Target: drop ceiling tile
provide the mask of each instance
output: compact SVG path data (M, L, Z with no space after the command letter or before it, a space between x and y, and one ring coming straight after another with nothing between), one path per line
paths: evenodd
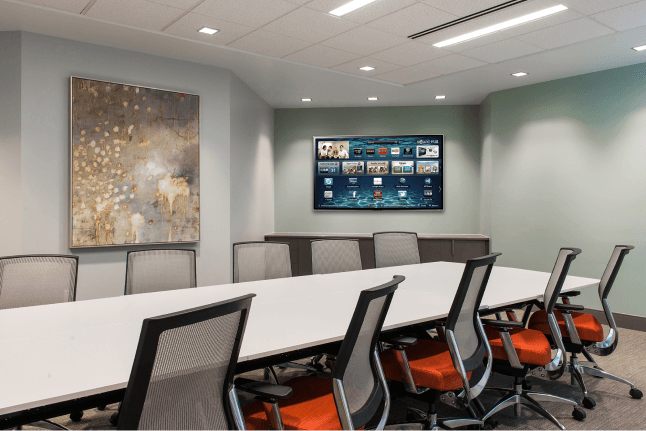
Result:
M292 3L294 3L300 5L304 5L312 0L286 0Z
M581 13L587 15L593 14L638 2L640 0L561 0L564 5Z
M343 16L344 19L359 23L364 24L384 16L402 9L418 2L418 0L380 0L358 9ZM329 12L344 4L348 3L349 0L313 0L304 6L324 12Z
M610 34L614 32L606 27L587 18L583 18L576 20L516 37L520 40L545 49L551 49Z
M206 0L195 8L193 12L249 26L258 28L296 9L299 5L282 0Z
M365 26L361 26L322 42L320 43L323 45L351 52L365 56L408 42L408 39Z
M360 58L360 55L320 45L314 45L289 55L283 58L288 60L326 68L329 68Z
M257 30L228 45L234 48L275 57L283 57L305 48L311 45L311 43L292 38L282 35L262 30Z
M461 52L461 54L482 61L489 63L495 63L531 54L542 51L542 49L513 38L512 38Z
M365 57L331 68L333 69L345 72L362 76L372 76L391 71L401 68L401 66ZM360 67L370 66L376 69L369 71L360 70Z
M479 0L475 1L471 0L422 0L423 3L433 7L457 16L462 17L499 5L505 1L501 0Z
M368 26L405 37L424 30L455 20L459 17L424 4L418 3L371 22L367 24Z
M370 55L370 57L376 59L403 66L410 66L445 56L450 55L451 52L428 45L413 41Z
M596 14L590 17L618 31L622 31L637 27L646 25L646 1L640 1L640 2L614 9Z
M165 30L163 32L173 35L196 40L217 45L226 45L254 31L254 28L245 26L238 24L190 12ZM201 33L197 30L206 27L220 30L217 34L211 35Z
M202 2L202 0L148 0L155 3L167 5L186 10L190 10L191 9Z
M281 34L299 39L317 43L334 36L352 29L358 26L358 24L321 12L306 8L299 8L264 26L263 30Z
M76 13L80 13L88 4L90 0L22 0L26 2L39 5L49 7L60 10Z
M104 20L152 30L161 30L167 25L184 13L184 10L144 0L98 0L87 13L88 16Z
M402 84L409 84L414 82L423 81L441 76L441 73L424 63L400 69L390 72L376 75L375 78L397 83Z

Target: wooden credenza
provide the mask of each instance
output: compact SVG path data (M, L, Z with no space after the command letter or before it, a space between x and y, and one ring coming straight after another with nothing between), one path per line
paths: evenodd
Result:
M476 234L418 234L418 244L421 262L423 263L439 261L458 262L464 263L469 259L489 254L489 238L485 236ZM375 267L374 250L372 234L335 234L313 233L273 233L265 235L265 241L290 243L290 250L293 275L312 275L311 250L310 241L314 239L339 238L358 239L359 241L363 269L370 269Z

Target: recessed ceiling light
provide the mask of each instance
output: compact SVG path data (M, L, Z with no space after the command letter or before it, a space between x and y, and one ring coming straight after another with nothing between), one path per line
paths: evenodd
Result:
M438 100L444 99L447 97L444 95L438 95L434 98Z
M497 24L478 30L453 38L434 44L433 46L441 48L470 40L509 28L530 22L569 9L563 5L559 5L510 20Z
M529 74L525 72L516 72L518 73L513 73L512 76L519 77L527 76Z
M370 71L375 70L375 68L370 66L363 66L365 67L361 67L360 70L366 71Z
M206 27L204 27L200 29L199 32L207 34L212 35L218 32L219 32L219 30Z
M301 100L304 102L310 102L313 100L310 98L302 98Z
M360 8L373 2L377 0L353 0L329 12L331 14L337 16L341 16Z
M639 46L632 48L632 49L636 51L642 51L646 50L646 45L641 45L643 46Z
M377 101L378 99L378 97L368 97L367 99L370 101Z

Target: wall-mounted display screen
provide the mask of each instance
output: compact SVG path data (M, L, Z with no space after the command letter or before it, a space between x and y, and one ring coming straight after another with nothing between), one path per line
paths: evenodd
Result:
M314 209L406 209L443 210L443 171L444 135L403 135L401 136L348 136L314 137Z

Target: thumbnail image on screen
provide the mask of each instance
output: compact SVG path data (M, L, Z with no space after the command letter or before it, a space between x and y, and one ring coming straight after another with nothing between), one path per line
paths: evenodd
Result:
M443 175L444 135L403 135L401 136L337 136L313 138L315 159L314 164L314 209L410 209L443 210Z

